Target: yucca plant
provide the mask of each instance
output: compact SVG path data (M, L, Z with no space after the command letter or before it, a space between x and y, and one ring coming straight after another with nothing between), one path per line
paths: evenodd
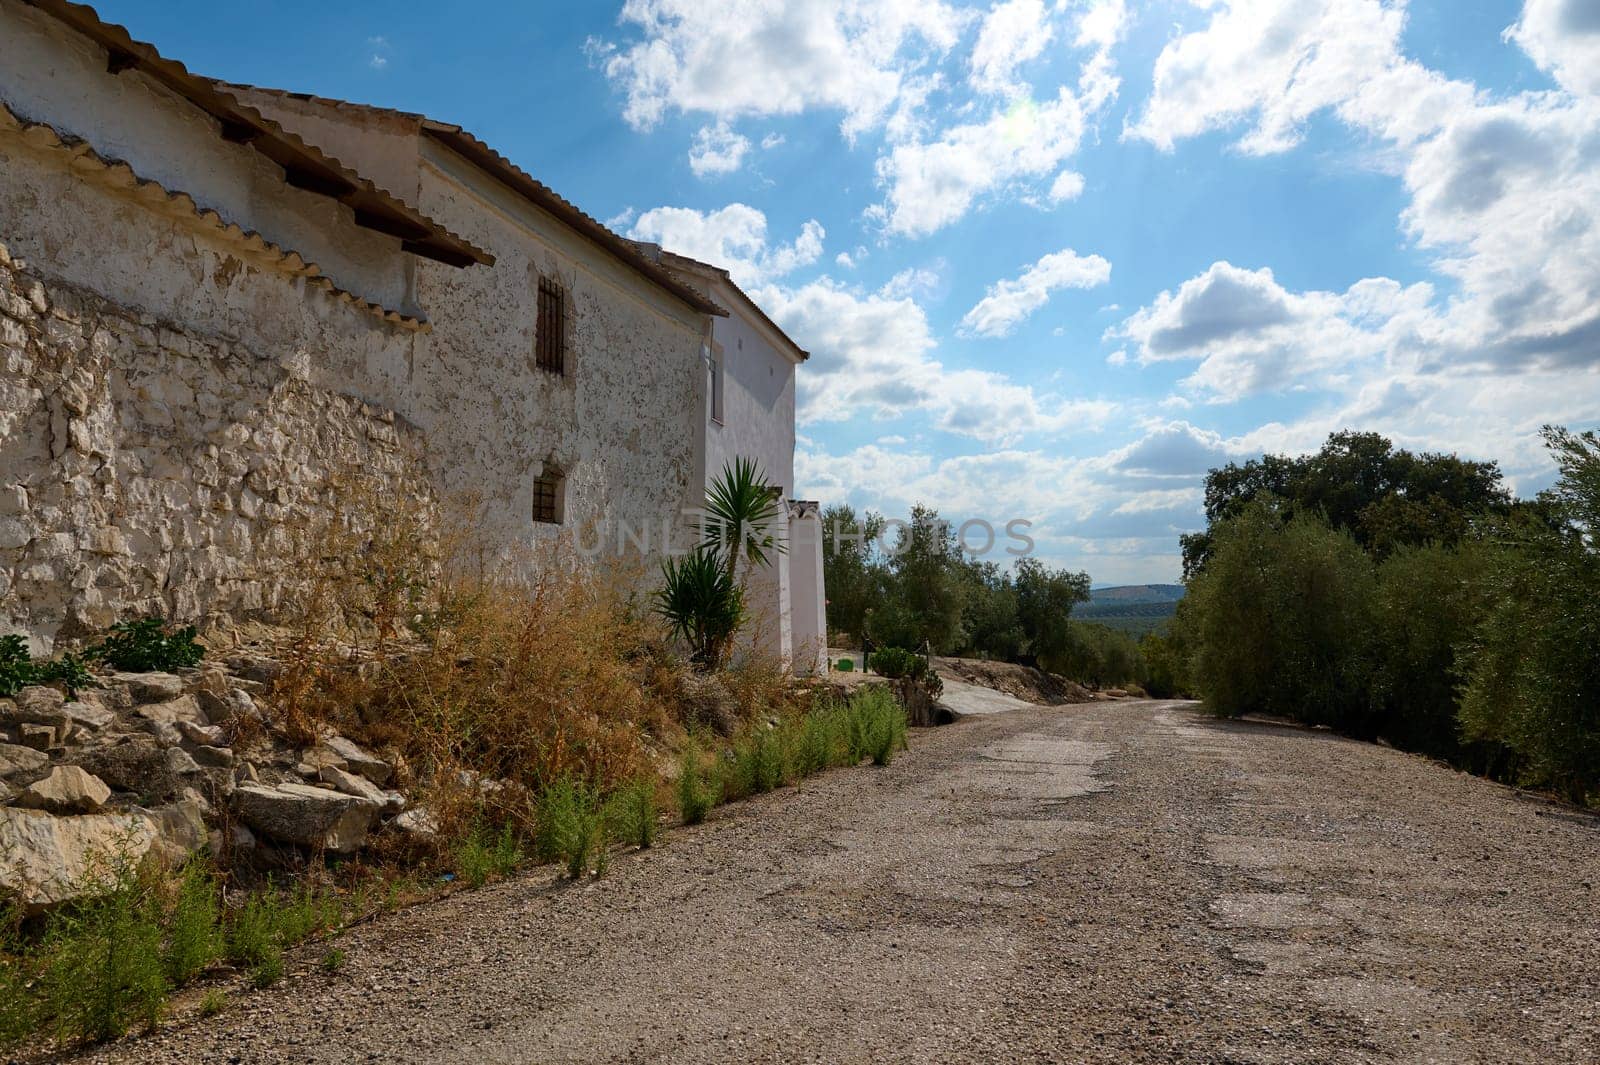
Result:
M692 661L701 668L710 669L721 663L732 637L744 618L743 594L731 571L722 565L713 550L704 545L679 558L667 558L662 562L663 586L656 594L656 609L670 627L674 636L684 639L690 647Z
M731 581L737 580L739 559L743 558L750 566L765 565L773 553L783 553L787 546L775 531L779 510L779 495L753 459L737 457L728 463L707 491L702 546L719 556Z

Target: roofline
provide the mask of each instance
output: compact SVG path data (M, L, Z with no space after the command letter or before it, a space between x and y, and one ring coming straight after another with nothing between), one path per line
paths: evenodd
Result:
M633 242L617 234L536 179L460 125L438 121L420 113L289 90L234 83L217 82L223 88L259 93L310 103L335 110L361 111L418 122L421 133L441 142L512 190L613 254L625 266L641 274L699 312L721 317L728 312L639 252Z
M521 196L609 252L622 263L699 312L725 318L727 311L672 275L668 270L644 256L631 241L617 234L523 170L486 143L459 125L423 118L422 133L444 144Z
M331 156L294 135L233 96L222 83L191 73L181 62L164 57L153 45L133 39L126 27L104 21L92 7L63 0L22 0L103 47L108 53L107 71L114 75L136 68L219 121L222 139L250 147L282 168L287 185L340 201L353 210L356 225L400 239L403 251L459 267L475 264L491 265L495 258Z
M697 260L660 247L660 253L665 266L677 265L692 272L702 273L727 284L759 318L794 354L796 362L809 361L810 352L803 348L779 326L749 294L744 291L732 277L730 272L724 268ZM664 261L670 258L674 262L670 265Z

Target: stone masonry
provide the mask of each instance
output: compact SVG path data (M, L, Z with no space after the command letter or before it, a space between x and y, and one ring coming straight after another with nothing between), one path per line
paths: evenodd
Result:
M263 354L226 339L205 336L35 273L0 246L0 630L32 633L36 650L144 613L193 620L221 616L270 618L283 602L332 482L355 470L386 495L422 492L417 434L393 413L311 384L310 352Z

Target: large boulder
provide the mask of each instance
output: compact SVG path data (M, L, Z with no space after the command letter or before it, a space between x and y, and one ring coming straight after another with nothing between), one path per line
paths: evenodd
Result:
M92 813L98 811L110 798L111 790L101 779L76 766L62 766L53 767L49 775L24 789L17 800L17 805L57 813Z
M118 744L72 754L71 761L102 779L115 790L133 792L143 803L160 804L176 798L182 783L179 775L169 763L166 752L146 735L131 735Z
M111 683L126 686L134 702L140 704L165 702L184 695L185 684L182 679L172 674L163 672L116 673L111 676Z
M276 785L242 784L235 789L232 798L233 811L250 827L268 838L305 847L347 854L358 850L373 826L381 805L367 798L343 794L329 789L294 783Z
M155 853L170 867L177 867L207 843L208 837L204 806L191 790L190 796L154 809L142 811L155 827L157 836L154 846Z
M47 765L49 760L47 755L31 748L12 744L0 743L0 779L8 779L33 774Z
M62 817L43 812L0 807L0 888L13 894L28 912L35 913L90 892L108 882L118 865L136 865L149 851L159 834L152 820L141 814L96 814Z

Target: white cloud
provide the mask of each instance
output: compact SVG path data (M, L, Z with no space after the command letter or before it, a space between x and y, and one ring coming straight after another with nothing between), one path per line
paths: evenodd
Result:
M1084 176L1071 170L1063 170L1054 181L1049 189L1048 196L1052 202L1061 202L1075 199L1082 194L1085 185Z
M1591 0L1528 0L1518 23L1507 31L1507 38L1517 42L1542 69L1549 71L1564 88L1577 95L1600 96L1600 7Z
M1257 393L1313 388L1339 388L1348 384L1348 374L1359 364L1389 353L1429 324L1432 287L1422 283L1406 289L1387 279L1362 280L1343 293L1317 292L1292 293L1277 283L1270 269L1246 270L1220 260L1204 273L1183 283L1176 292L1163 292L1106 335L1134 340L1141 364L1175 360L1198 360L1199 365L1184 384L1213 398L1229 402Z
M624 117L637 128L651 128L670 111L707 114L723 120L748 115L795 114L812 107L841 111L847 136L876 126L895 103L909 74L954 45L968 16L940 0L752 0L626 0L619 20L630 39L621 44L591 40L590 51L612 82L625 93Z
M835 258L835 264L844 269L854 269L857 264L853 256L848 252L839 252Z
M1061 288L1090 288L1109 282L1112 264L1099 255L1080 256L1070 248L1042 257L1015 279L1003 280L989 287L986 296L963 317L962 324L964 331L980 336L997 337L1008 335L1018 324L1047 303L1052 292Z
M926 297L938 291L942 285L941 272L946 265L941 261L930 267L909 267L896 273L880 288L879 293L889 299Z
M702 127L696 134L689 155L690 168L696 176L721 175L736 172L740 167L751 146L748 138L734 132L725 121L712 126Z
M863 292L826 278L791 290L769 285L754 295L781 326L813 354L800 378L799 419L802 423L841 420L861 414L887 419L922 412L940 430L995 444L1010 444L1029 434L1055 434L1070 430L1090 430L1105 423L1115 411L1108 401L1044 395L999 373L965 369L951 370L931 356L936 343L924 311L910 296Z
M373 70L381 71L387 68L392 50L391 44L385 36L374 36L367 39L369 54L367 65Z
M1038 102L1025 95L1013 98L1008 105L991 110L982 120L948 126L930 136L917 129L897 141L877 162L878 181L885 191L885 200L869 209L868 216L881 223L889 234L923 236L959 220L979 199L1014 184L1032 182L1056 171L1080 146L1088 121L1114 97L1118 83L1109 53L1126 20L1120 2L1092 5L1080 18L1075 46L1095 50L1083 67L1076 93L1071 86L1060 86L1054 98ZM1073 192L1071 179L1059 175L1050 191L1056 200Z
M786 143L786 138L782 133L767 133L762 139L760 145L763 150L771 150Z
M668 250L727 269L741 286L752 286L785 276L797 269L815 263L822 254L825 229L815 220L806 222L793 242L769 247L766 214L745 204L735 203L707 213L688 208L660 207L642 213L627 234L634 239L658 243Z
M1417 306L1415 285L1397 308L1385 309L1379 281L1364 283L1379 305L1350 304L1366 322L1357 327L1388 355L1391 370L1489 365L1549 368L1600 363L1600 184L1593 130L1600 125L1600 99L1561 92L1525 93L1496 101L1466 82L1447 80L1400 53L1404 9L1368 0L1256 0L1217 4L1208 26L1170 42L1157 62L1155 92L1132 134L1169 148L1177 138L1247 122L1252 126L1239 146L1254 153L1281 151L1297 143L1303 123L1318 110L1331 109L1358 131L1390 142L1411 199L1401 223L1418 245L1435 253L1435 268L1456 283L1448 298L1428 310ZM1575 92L1592 89L1584 60L1600 40L1600 17L1588 6L1531 0L1509 36ZM1335 340L1281 327L1257 335L1255 385L1270 387L1294 361L1339 356L1344 311L1325 312ZM1234 395L1250 390L1241 346L1231 345L1235 366L1222 373L1223 348L1206 352L1198 381ZM1328 306L1327 294L1306 293L1296 299Z
M1014 95L1026 90L1015 78L1017 68L1039 57L1053 37L1054 30L1043 0L1005 0L995 5L983 19L970 59L970 82L977 91L991 94Z

